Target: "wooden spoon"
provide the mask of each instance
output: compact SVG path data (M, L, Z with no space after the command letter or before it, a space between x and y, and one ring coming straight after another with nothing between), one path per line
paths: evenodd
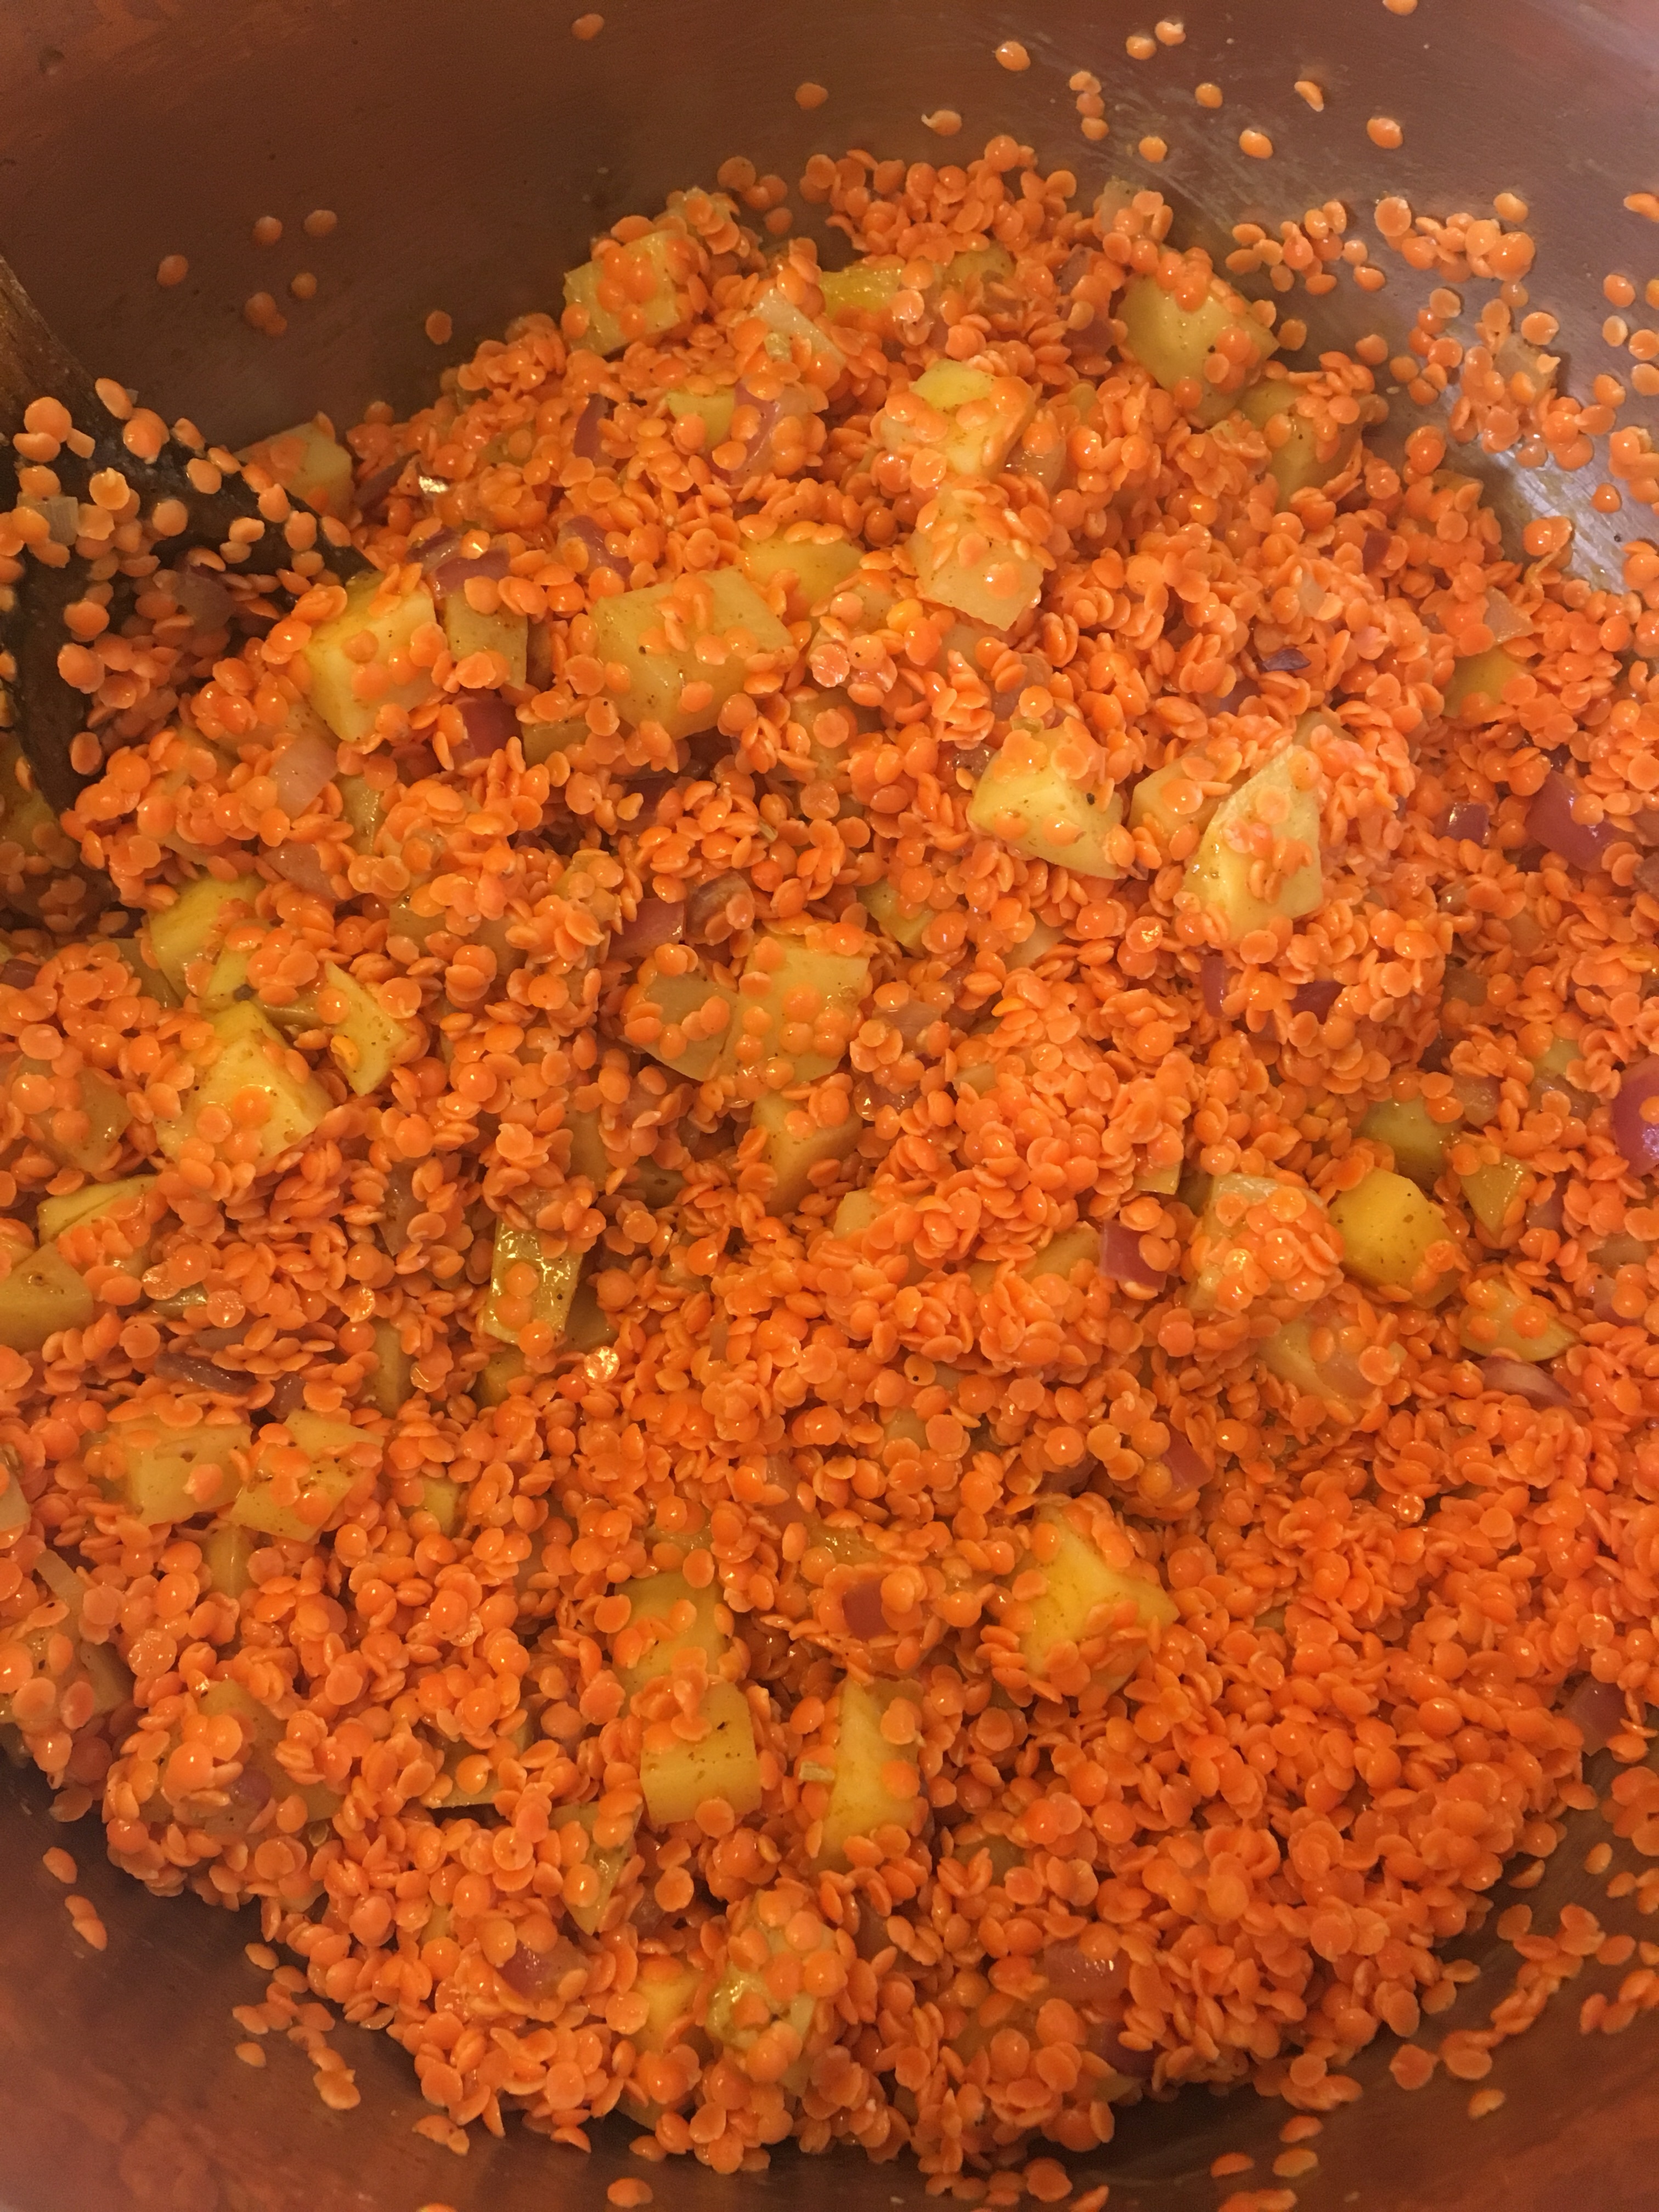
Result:
M185 528L156 548L164 558L198 547L211 547L240 575L257 575L266 592L281 592L280 571L293 572L295 557L278 524L261 514L258 495L240 474L212 466L204 472L218 488L204 492L191 478L189 465L208 459L168 436L155 460L139 458L123 440L124 422L106 403L93 378L51 331L8 264L0 258L0 422L15 436L32 401L46 397L59 400L92 447L83 458L65 444L49 465L65 494L85 502L93 475L116 469L137 495L146 517L161 500L178 501L189 516ZM71 551L64 566L48 565L26 551L23 574L14 584L0 586L0 650L9 655L12 672L5 677L3 719L15 732L37 791L59 812L71 806L88 777L73 765L73 741L86 727L88 699L59 675L58 655L72 638L63 620L65 607L86 593L85 563ZM334 580L344 580L369 565L349 542L339 543L325 521L316 540ZM6 438L0 441L1 505L15 506L20 494L18 469L27 465ZM243 526L240 544L230 535L236 524Z

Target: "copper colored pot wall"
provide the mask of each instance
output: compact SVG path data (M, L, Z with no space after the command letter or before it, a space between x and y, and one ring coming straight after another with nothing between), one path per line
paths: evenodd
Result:
M1601 342L1602 273L1659 270L1659 231L1620 206L1626 191L1658 185L1650 125L1659 94L1656 0L1429 0L1403 18L1370 0L1188 0L1185 44L1142 65L1126 61L1122 40L1156 15L1112 1L872 0L716 9L702 0L620 0L597 40L571 39L569 0L10 0L0 17L0 247L88 363L232 444L322 405L348 422L374 396L403 403L514 312L557 304L559 275L598 228L741 153L793 177L809 152L853 144L939 161L1007 128L1094 187L1116 167L1162 185L1204 235L1246 211L1274 220L1339 195L1361 216L1388 191L1443 214L1513 189L1529 201L1542 264L1534 297L1559 314L1575 389L1617 361ZM586 2160L514 2131L457 2160L410 2132L422 2109L403 2055L380 2038L347 2036L364 2102L343 2118L318 2103L301 2057L283 2045L258 2073L235 2061L230 2008L261 1992L240 1948L257 1931L191 1900L163 1905L106 1868L96 1826L60 1832L33 1781L0 1778L0 2212L408 2212L433 2201L467 2212L597 2211L618 2172L648 2172L670 2212L787 2200L803 2212L885 2212L928 2203L912 2169L784 2156L752 2182L628 2162L624 2127ZM1659 2028L1650 2016L1618 2039L1580 2037L1578 2003L1620 1974L1592 1966L1530 2034L1498 2054L1498 2113L1472 2124L1467 2085L1444 2078L1409 2098L1389 2081L1387 2038L1356 2065L1368 2094L1326 2124L1317 2172L1297 2182L1298 2212L1412 2212L1433 2204L1469 2212L1634 2212L1659 2203ZM1268 2186L1284 2108L1244 2094L1223 2100L1199 2093L1131 2113L1087 2179L1111 2180L1111 2212L1212 2212L1229 2186ZM1595 469L1515 479L1510 510L1572 513L1583 572L1613 581L1620 540L1655 532L1652 517L1594 514ZM1541 1926L1575 1893L1616 1927L1659 1933L1607 1904L1582 1858L1607 1832L1593 1813L1572 1823L1533 1903ZM1387 291L1333 294L1323 329L1402 335L1423 293L1393 262ZM67 1842L111 1935L102 1956L78 1944L40 1853ZM321 283L276 344L246 328L240 302L308 266ZM1488 1933L1460 1947L1485 1972L1437 2027L1479 2022L1506 1987L1514 1957ZM1083 66L1103 79L1113 137L1099 149L1080 138L1066 77ZM964 137L947 149L918 119L941 103L964 113ZM1403 121L1404 149L1378 153L1363 127L1378 112ZM1154 125L1172 147L1161 171L1133 163L1130 149ZM1209 2163L1235 2148L1255 2156L1252 2173L1218 2188ZM152 273L165 252L190 256L187 283L163 293ZM250 245L252 219L270 210L289 225L276 250ZM313 244L298 224L317 205L340 211L338 232ZM1273 136L1274 160L1249 161L1236 143L1246 123ZM434 307L454 317L455 343L434 350L421 328ZM1029 47L1031 70L1010 76L992 58L1009 35ZM804 78L829 86L830 104L805 115L790 95ZM1313 117L1291 88L1305 74L1327 88L1326 112ZM1210 77L1226 93L1218 115L1197 109L1191 88Z

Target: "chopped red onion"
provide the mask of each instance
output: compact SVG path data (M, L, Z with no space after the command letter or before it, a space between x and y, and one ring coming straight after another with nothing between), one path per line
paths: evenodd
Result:
M276 805L292 821L299 818L336 775L337 765L336 749L320 733L307 731L292 738L274 757L270 771L276 785Z
M356 486L356 501L360 515L368 520L386 502L402 475L407 457L398 455L361 479Z
M286 880L298 888L325 901L333 902L336 895L315 844L291 839L280 845L264 851L261 856Z
M452 528L445 528L422 542L418 548L410 548L428 577L454 553L461 540L460 531Z
M1563 1716L1578 1729L1583 1738L1583 1749L1587 1756L1601 1752L1614 1735L1622 1733L1627 1720L1626 1695L1616 1683L1603 1682L1588 1674L1578 1682L1561 1709Z
M1498 1083L1492 1078L1456 1076L1453 1079L1453 1091L1462 1109L1464 1121L1473 1127L1485 1127L1497 1116L1501 1101L1501 1092Z
M1218 1018L1222 1015L1224 1000L1228 983L1227 963L1220 952L1208 951L1202 956L1200 967L1200 990L1203 1003L1207 1012Z
M469 580L487 579L498 582L510 573L511 556L505 547L493 547L478 555L454 554L428 571L434 592L441 599L461 592Z
M174 594L181 611L188 614L198 630L214 630L227 625L234 603L231 593L214 573L193 563L174 571Z
M1480 1363L1482 1381L1487 1389L1519 1396L1540 1408L1571 1404L1571 1395L1553 1377L1534 1364L1492 1354Z
M386 1250L395 1259L408 1244L410 1224L425 1208L422 1201L412 1189L412 1169L405 1164L391 1169L386 1178L379 1227L380 1238Z
M13 989L24 990L32 987L39 975L39 967L35 963L13 958L0 965L0 984Z
M1648 1101L1659 1097L1659 1057L1650 1057L1626 1071L1612 1109L1612 1127L1615 1143L1634 1172L1645 1175L1659 1165L1659 1120L1649 1120L1643 1110Z
M608 546L606 532L593 517L580 514L560 522L558 529L558 544L562 555L566 545L574 540L581 545L586 556L581 572L590 576L603 569L608 569L626 585L631 579L631 565L626 558L612 552Z
M1154 1291L1162 1288L1167 1271L1152 1267L1143 1257L1140 1236L1115 1219L1106 1223L1101 1230L1098 1263L1099 1273L1119 1283Z
M464 727L464 737L452 747L452 759L456 769L467 767L498 753L519 731L517 711L498 691L479 691L461 696L456 702Z
M1258 667L1261 673L1282 672L1298 673L1309 665L1308 657L1295 648L1284 647L1265 655L1259 659Z
M290 1371L278 1376L273 1386L272 1395L266 1410L269 1418L273 1421L284 1422L304 1405L305 1377L303 1373Z
M672 902L649 896L641 898L633 917L624 922L613 933L611 951L630 960L638 958L665 944L680 942L684 932L687 908L684 902Z
M1639 865L1635 872L1632 880L1635 888L1651 896L1659 897L1659 851L1648 855Z
M1484 848L1489 836L1491 823L1491 809L1482 802L1458 801L1449 805L1435 823L1436 834L1461 842L1468 842Z
M1559 1182L1552 1183L1543 1196L1535 1198L1526 1210L1525 1222L1528 1228L1560 1234L1565 1227L1565 1204L1562 1185Z
M848 1633L866 1641L888 1632L881 1599L881 1581L878 1577L865 1577L848 1589L842 1597L843 1619Z
M591 394L585 402L573 434L571 451L574 458L597 462L602 456L600 427L613 411L613 403L600 394Z
M1375 528L1367 531L1362 542L1362 567L1367 574L1373 573L1381 563L1389 549L1389 535L1386 531Z
M1170 1443L1163 1455L1164 1463L1183 1487L1201 1488L1210 1478L1211 1469L1188 1437L1172 1426Z
M754 916L753 896L746 878L728 871L693 887L686 898L684 914L684 935L692 942L713 945L726 942L732 934L752 925ZM743 902L737 919L733 920L727 912L734 899ZM712 933L716 921L721 925L719 935Z
M1516 607L1504 594L1495 589L1489 589L1485 596L1484 624L1491 631L1495 645L1501 645L1516 637L1529 635L1533 627L1530 618Z
M745 410L754 410L757 424L746 440L732 439L742 446L742 458L733 468L715 465L714 474L726 483L741 482L769 462L774 432L780 422L787 418L807 419L813 411L808 394L800 386L784 386L771 399L759 399L741 380L734 389L734 419Z
M1573 811L1574 787L1566 777L1553 770L1531 802L1524 822L1528 836L1575 866L1587 870L1600 866L1604 852L1620 835L1614 824L1607 821L1593 826L1579 821Z
M1075 1940L1049 1943L1042 1953L1037 1965L1051 1995L1067 2002L1116 2008L1127 1995L1130 1960L1121 1948L1110 1960L1103 1961L1089 1956Z
M519 1996L531 2002L541 2002L551 1996L565 1977L579 1969L586 1972L586 1960L575 1946L561 1939L551 1952L543 1954L520 1943L498 1972L501 1978Z
M1103 2024L1090 2029L1087 2047L1097 2057L1103 2059L1117 2074L1131 2080L1148 2080L1153 2075L1157 2054L1150 2049L1138 2049L1127 2045L1118 2027Z
M1321 979L1302 984L1294 994L1291 1007L1294 1016L1308 1012L1322 1023L1326 1019L1341 994L1344 986L1337 979Z
M183 1352L169 1351L161 1352L154 1361L154 1372L166 1379L223 1395L248 1396L258 1386L257 1378L225 1369Z

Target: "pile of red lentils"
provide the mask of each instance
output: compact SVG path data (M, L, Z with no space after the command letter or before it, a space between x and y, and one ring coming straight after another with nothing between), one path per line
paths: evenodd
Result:
M1167 266L1169 211L1152 192L1114 209L1104 233L1067 175L998 138L966 165L815 160L803 181L856 252L904 256L916 312L899 334L837 325L845 363L800 435L748 482L716 465L662 395L697 373L726 382L758 364L750 222L781 196L744 163L681 210L696 260L695 318L606 362L533 314L450 374L410 421L371 409L348 440L360 466L356 544L391 572L442 528L506 549L501 601L533 625L532 681L510 695L517 734L481 754L453 696L387 711L339 775L375 787L384 813L371 852L355 846L336 781L289 820L270 772L305 647L340 601L297 514L287 588L225 568L231 609L197 615L149 581L159 557L140 516L91 586L70 669L102 763L64 826L128 908L158 912L202 871L267 878L272 960L297 992L331 961L414 1027L417 1049L375 1095L355 1098L325 1060L332 1110L276 1174L258 1175L233 1137L170 1166L158 1154L198 1017L165 1010L96 936L21 930L0 969L0 1202L15 1261L36 1200L76 1186L43 1140L93 1069L125 1097L119 1174L160 1174L148 1267L106 1229L84 1252L92 1325L0 1357L0 1444L28 1516L0 1548L0 1697L67 1820L100 1807L113 1858L156 1892L258 1903L264 2002L238 2015L258 2039L289 2032L316 2063L323 2097L356 2101L349 2067L326 2040L341 2020L384 2027L409 2051L445 2139L512 2114L583 2145L590 2122L620 2111L647 2156L690 2151L723 2172L848 2139L885 2158L908 2146L939 2188L1062 2195L1042 2144L1087 2153L1112 2136L1115 2102L1186 2083L1249 2081L1316 2116L1358 2094L1348 2062L1381 2032L1409 2039L1456 1994L1440 1946L1479 1924L1505 1869L1534 1879L1583 1782L1587 1736L1630 1771L1616 1816L1659 1851L1659 1792L1645 1788L1649 1701L1659 1698L1659 1212L1613 1139L1622 1074L1656 1048L1659 550L1632 549L1620 592L1568 573L1566 528L1535 524L1513 559L1441 429L1417 428L1397 466L1363 447L1338 477L1281 509L1261 441L1205 432L1118 349L1113 301L1129 274ZM761 669L690 742L627 725L593 634L603 596L730 563L744 540L801 523L854 533L902 574L921 499L871 422L894 386L940 357L990 363L1049 395L1096 386L1062 489L1011 482L1049 565L1040 605L1004 642L955 656L914 598L900 629L837 606L792 623L793 664ZM1148 1170L1268 1176L1328 1200L1383 1157L1357 1133L1388 1095L1455 1123L1472 1083L1495 1086L1502 1150L1529 1171L1526 1208L1497 1237L1455 1208L1455 1266L1468 1273L1500 1253L1576 1333L1547 1401L1496 1385L1437 1310L1361 1291L1263 1212L1260 1297L1205 1311L1191 1297L1194 1208ZM1081 719L1123 787L1201 744L1227 774L1280 748L1308 710L1338 717L1318 910L1219 959L1154 839L1109 882L1022 857L966 819L1018 706ZM883 935L834 1109L863 1126L793 1212L770 1212L744 1101L720 1078L699 1085L649 1058L629 1026L642 910L680 910L683 941L736 963L766 924L860 923L873 884L932 918L914 951ZM240 1600L213 1589L204 1522L146 1527L88 1471L88 1445L135 1400L180 1431L236 1410L347 1413L384 1446L377 1493L314 1541L264 1543ZM618 1584L674 1568L719 1585L761 1749L763 1804L653 1831L638 1817L641 1722L613 1666ZM1044 1499L1082 1492L1108 1504L1180 1609L1116 1695L1035 1692L1018 1655L1021 1581ZM894 1731L928 1809L850 1847L843 1872L811 1854L826 1716L848 1669L919 1686ZM610 1341L574 1351L533 1322L500 1403L474 1386L493 1349L477 1325L503 1214L581 1254ZM1269 1374L1256 1355L1310 1268L1328 1340L1350 1360L1351 1419ZM779 2003L814 2000L790 2047L723 2048L700 2024L727 1960L763 1966ZM1553 772L1604 828L1599 866L1578 868L1530 841L1529 806ZM228 1677L280 1726L289 1791L240 1790L240 1723L209 1687ZM1139 1240L1139 1266L1028 1279L1021 1265L1079 1224ZM1584 1950L1510 1926L1530 1964L1483 2043L1520 2030ZM704 1993L666 2051L636 2040L660 1956L693 1962ZM568 1910L591 1899L586 1836L550 1816L594 1808L594 1838L633 1842L612 1911L586 1935ZM1524 674L1449 718L1453 660L1504 640ZM939 303L939 269L995 240L1015 261L1009 283ZM376 1325L391 1323L413 1362L394 1414L374 1409ZM1357 420L1372 368L1340 355L1317 362L1321 404ZM568 1115L598 1111L610 1172L571 1167ZM46 1547L85 1582L77 1624L32 1571ZM113 1653L131 1679L112 1711L80 1655ZM438 925L416 941L387 917L413 884ZM459 1486L452 1535L424 1508L423 1477ZM857 1237L831 1222L850 1188L884 1208ZM15 896L39 890L38 855L0 846ZM810 246L781 249L809 315L817 299ZM14 581L37 533L0 520ZM1540 1087L1534 1062L1565 1037L1568 1073Z

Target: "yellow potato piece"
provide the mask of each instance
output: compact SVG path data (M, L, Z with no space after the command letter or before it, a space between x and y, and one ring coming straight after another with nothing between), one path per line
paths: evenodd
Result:
M536 1272L536 1285L529 1298L529 1322L544 1322L552 1329L556 1340L561 1337L580 1274L581 1255L549 1249L547 1241L533 1229L516 1227L503 1218L497 1220L492 1256L491 1287L480 1313L480 1326L490 1335L516 1347L524 1324L514 1328L503 1317L503 1309L512 1297L507 1285L513 1269L526 1264Z
M1318 772L1309 754L1293 746L1243 783L1218 809L1186 871L1182 889L1219 922L1223 942L1236 946L1250 933L1269 927L1280 918L1293 921L1316 910L1323 900ZM1288 862L1290 846L1302 857L1279 871L1270 896L1264 898L1254 885L1255 834L1265 827Z
M1458 714L1466 702L1480 696L1492 709L1501 706L1504 690L1513 679L1531 672L1501 647L1494 647L1486 652L1456 661L1443 695L1443 712L1448 717Z
M563 287L567 306L581 309L586 319L586 331L571 343L605 356L622 351L629 344L672 331L689 318L690 301L684 287L696 262L696 251L682 229L660 227L624 246L611 238L599 241L593 259L565 273ZM612 305L610 295L617 290L623 296Z
M1046 1680L1047 1669L1064 1650L1082 1645L1090 1637L1091 1619L1100 1607L1131 1602L1135 1621L1121 1639L1125 1649L1105 1661L1106 1677L1118 1684L1132 1672L1148 1634L1179 1618L1176 1604L1152 1571L1112 1566L1063 1510L1044 1516L1058 1536L1058 1550L1038 1571L1046 1577L1046 1591L1029 1602L1030 1622L1021 1636L1020 1649L1033 1680ZM1023 1571L1030 1571L1035 1563L1028 1559Z
M779 1218L794 1209L814 1187L814 1170L848 1158L857 1147L866 1124L849 1110L841 1122L823 1126L811 1118L808 1102L787 1099L779 1092L767 1092L754 1103L750 1125L763 1130L767 1139L765 1158L776 1180L768 1200L769 1211Z
M1368 1109L1359 1125L1359 1134L1389 1146L1393 1153L1395 1170L1423 1186L1431 1186L1444 1170L1446 1152L1459 1125L1437 1122L1430 1115L1421 1095L1407 1100L1383 1099Z
M86 1328L96 1316L96 1304L82 1276L58 1251L55 1244L49 1243L15 1259L9 1273L0 1282L0 1342L22 1353L40 1352L51 1336L63 1330Z
M589 1839L582 1863L599 1876L599 1893L581 1903L573 1903L568 1893L562 1898L563 1909L576 1926L590 1936L597 1934L603 1924L618 1883L634 1854L632 1832L625 1842L600 1845L593 1841L593 1830L599 1815L597 1803L555 1809L549 1817L553 1829L578 1826L586 1832Z
M244 877L228 883L204 875L185 886L172 906L149 915L147 924L149 946L157 969L174 991L182 995L187 988L186 969L191 963L216 951L231 921L252 915L254 902L264 886L257 877Z
M713 1680L704 1689L701 1710L707 1732L695 1742L678 1741L667 1748L645 1747L640 1758L640 1782L652 1825L661 1828L693 1818L698 1806L709 1798L720 1799L739 1820L759 1807L762 1796L759 1758L750 1708L742 1689L724 1680Z
M1531 1171L1520 1163L1507 1156L1460 1177L1464 1195L1476 1219L1490 1236L1502 1236L1512 1203L1522 1194L1531 1180Z
M1456 1277L1450 1271L1436 1276L1427 1268L1427 1254L1437 1245L1454 1243L1446 1214L1405 1176L1376 1168L1358 1185L1331 1201L1330 1218L1342 1236L1344 1272L1373 1287L1402 1290L1421 1306L1437 1305L1449 1291Z
M319 416L266 436L243 450L239 458L262 469L289 495L317 512L344 520L353 514L356 507L353 456L335 437L325 416Z
M317 628L303 651L310 678L308 703L338 740L354 745L374 732L380 713L386 707L410 712L435 696L428 668L416 666L408 655L415 633L435 622L436 611L431 591L423 581L403 596L384 597L380 574L372 571L347 585L347 605L339 616ZM364 639L374 648L367 659L358 658Z
M1314 420L1296 408L1301 387L1286 378L1264 378L1243 393L1238 403L1239 412L1267 434L1270 457L1267 470L1279 489L1280 507L1289 506L1297 491L1324 486L1344 470L1359 438L1359 422L1344 426L1337 436L1322 438ZM1285 425L1283 432L1268 431L1268 425L1277 421Z
M901 1697L908 1699L921 1711L921 1692L913 1682L864 1683L850 1676L844 1680L840 1697L833 1781L822 1827L818 1863L837 1867L845 1863L845 1844L850 1837L872 1835L878 1827L895 1826L912 1832L922 1802L915 1742L902 1747L888 1742L882 1724L890 1707ZM902 1792L890 1788L895 1766L906 1768L911 1782Z
M1006 631L1037 603L1045 567L1033 544L1014 528L1006 496L991 484L949 484L927 507L909 542L920 597L952 609L998 631Z
M205 1107L216 1106L232 1115L235 1100L246 1091L261 1095L267 1103L266 1119L258 1125L258 1147L255 1164L263 1170L304 1140L331 1109L332 1102L313 1075L295 1072L295 1056L259 1006L242 1001L212 1017L216 1050L203 1067L193 1087L185 1093L179 1119L156 1126L161 1149L174 1158L179 1158Z
M252 1449L252 1430L247 1423L210 1420L187 1430L171 1430L145 1420L121 1424L104 1435L103 1454L136 1518L148 1524L185 1522L234 1504L242 1492L232 1455Z
M973 827L1026 855L1088 877L1111 880L1123 872L1114 851L1114 836L1122 819L1122 801L1115 788L1102 793L1077 782L1066 768L1069 744L1065 733L1040 731L1029 724L1014 724L976 786L967 811Z
M1495 1353L1536 1364L1553 1359L1578 1341L1577 1334L1549 1302L1534 1296L1518 1279L1505 1275L1481 1279L1468 1285L1458 1318L1459 1339L1474 1358Z
M1210 383L1205 374L1206 365L1224 334L1236 333L1247 342L1254 358L1245 365L1249 375L1278 348L1273 333L1253 315L1243 297L1221 278L1212 277L1206 295L1197 307L1187 308L1152 275L1133 277L1115 303L1131 353L1167 392L1189 382L1197 387L1198 403L1192 411L1200 424L1217 422L1237 404L1237 387L1229 392Z
M793 659L793 640L746 576L735 568L722 568L599 599L592 610L597 658L623 671L629 684L615 699L619 714L630 726L655 721L676 738L714 727L725 702L743 689L746 678L757 668L786 669Z

